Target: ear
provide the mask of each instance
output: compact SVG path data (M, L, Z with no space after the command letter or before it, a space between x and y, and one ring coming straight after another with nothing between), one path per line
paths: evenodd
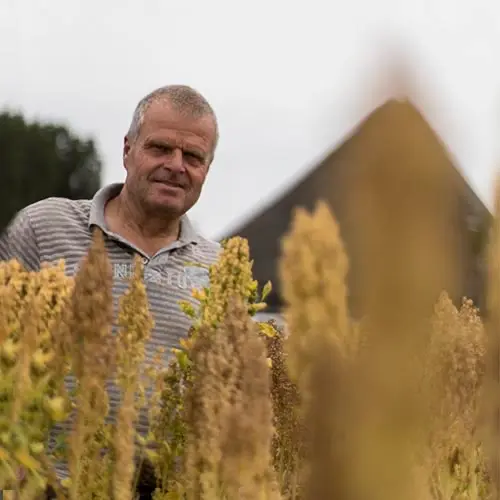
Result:
M123 164L125 168L126 170L127 168L127 159L130 152L131 146L130 141L127 135L126 134L124 138L123 149Z

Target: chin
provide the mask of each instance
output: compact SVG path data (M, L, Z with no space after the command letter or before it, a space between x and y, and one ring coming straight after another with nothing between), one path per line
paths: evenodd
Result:
M162 202L164 203L158 203L154 204L155 212L156 210L159 214L160 213L175 215L179 214L179 215L183 213L183 206L179 204L172 203L168 203Z
M149 200L148 204L151 211L162 214L175 215L183 213L183 209L184 205L182 202L174 200L170 200L155 198Z

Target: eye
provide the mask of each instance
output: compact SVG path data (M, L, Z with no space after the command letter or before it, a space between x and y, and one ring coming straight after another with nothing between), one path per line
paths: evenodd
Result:
M149 149L156 154L166 154L170 152L171 151L171 147L170 146L166 144L155 143L151 143L148 145L148 149Z
M189 162L192 163L197 164L201 164L204 162L204 158L201 154L191 151L184 151L184 155Z

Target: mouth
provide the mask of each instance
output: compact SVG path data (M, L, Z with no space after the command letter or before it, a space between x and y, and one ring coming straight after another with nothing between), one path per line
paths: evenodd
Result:
M176 189L184 189L184 186L178 183L169 181L153 180L153 183L158 184L160 184L166 187Z

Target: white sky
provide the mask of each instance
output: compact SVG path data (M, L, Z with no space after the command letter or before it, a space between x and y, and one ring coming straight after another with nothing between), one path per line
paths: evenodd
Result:
M95 136L105 164L105 183L124 179L121 157L122 139L137 101L150 90L168 83L186 83L200 90L214 106L220 122L221 143L200 203L190 212L193 219L206 235L215 237L239 223L273 197L345 137L381 98L375 87L387 41L394 41L411 52L417 78L432 90L433 107L424 110L483 200L490 204L494 172L500 161L500 67L498 55L500 44L500 3L496 0L372 0L333 1L329 0L255 0L245 3L232 0L144 0L140 1L96 0L0 0L0 106L23 111L28 117L64 121L80 134Z

